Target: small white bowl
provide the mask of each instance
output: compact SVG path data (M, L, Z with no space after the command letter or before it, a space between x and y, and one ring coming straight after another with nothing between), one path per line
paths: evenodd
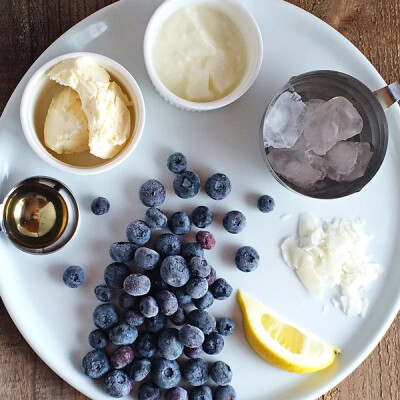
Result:
M255 80L259 72L261 66L263 55L263 46L262 37L258 26L253 16L242 3L236 0L165 0L158 8L152 16L147 26L144 38L144 58L147 71L149 75L150 79L158 93L167 101L178 108L190 111L204 111L211 110L226 106L241 97L251 86ZM153 49L158 36L166 21L174 14L183 8L194 6L205 7L215 9L229 17L239 29L243 36L247 52L247 64L243 75L239 83L234 90L224 97L217 100L206 102L200 102L190 101L178 96L166 87L159 77L154 64L153 55Z
M37 70L30 79L23 93L20 108L20 116L23 132L30 146L39 157L50 165L63 171L83 175L95 174L107 171L123 162L133 151L139 142L144 128L145 118L145 106L143 96L137 82L125 68L115 61L103 55L86 52L77 52L62 55L46 63ZM131 135L120 152L111 159L103 160L92 155L87 151L82 153L66 154L59 155L45 146L44 141L44 124L49 106L53 96L64 87L49 79L47 74L52 67L62 61L78 57L87 57L108 71L112 81L115 81L133 104L133 107L129 107L131 114Z

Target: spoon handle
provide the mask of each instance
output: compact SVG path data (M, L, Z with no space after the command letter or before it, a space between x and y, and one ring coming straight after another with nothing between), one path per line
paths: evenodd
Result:
M388 108L399 100L400 100L400 84L396 81L374 92L373 92L377 98L384 110L388 109Z

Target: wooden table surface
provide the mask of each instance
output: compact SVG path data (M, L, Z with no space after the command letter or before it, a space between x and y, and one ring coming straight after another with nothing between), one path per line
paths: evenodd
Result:
M97 10L115 1L109 0L0 0L0 115L19 81L30 66L50 44L69 28ZM388 83L400 78L400 0L290 0L290 2L310 12L334 27L358 47L373 64ZM16 399L55 400L59 399L82 400L86 398L66 383L47 367L26 343L14 325L2 302L0 302L0 400ZM399 379L400 359L400 316L399 314L382 340L372 353L348 378L318 400L394 400L400 398L400 383Z

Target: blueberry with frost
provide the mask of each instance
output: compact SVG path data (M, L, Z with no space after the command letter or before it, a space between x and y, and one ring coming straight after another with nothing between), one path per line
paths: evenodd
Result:
M237 250L235 257L235 264L237 268L244 272L250 272L255 270L259 265L260 257L257 251L253 247L249 246L243 246Z
M140 326L144 323L145 319L145 317L139 310L135 310L129 309L124 312L123 317L123 321L132 327L136 327Z
M218 385L221 386L227 385L231 382L232 378L232 371L229 365L222 361L215 361L211 366L209 371L211 379Z
M184 258L180 256L177 255L173 256L167 256L163 261L160 268L160 274L163 280L169 285L175 287L181 287L185 285L190 278L190 271Z
M148 295L141 298L139 307L141 312L144 317L149 318L154 317L158 314L159 310L159 309L158 305L154 297Z
M161 390L154 382L148 381L139 386L138 391L138 400L159 400L161 397Z
M132 382L128 375L124 371L120 370L114 370L107 374L104 380L104 388L108 395L115 398L118 398L126 396L129 394L132 388Z
M190 267L191 274L194 276L205 278L210 274L211 270L211 265L209 265L207 261L204 257L200 256L195 256L191 258L189 263Z
M213 218L213 214L211 210L208 207L204 206L197 206L193 211L191 215L191 219L194 225L199 228L203 229L205 228L212 223Z
M267 213L272 212L275 206L275 202L273 198L271 196L267 195L263 195L259 197L257 201L257 206L260 211L264 213Z
M180 329L179 334L179 339L181 342L185 347L194 348L200 347L203 344L204 340L204 334L201 329L192 325L186 324Z
M85 274L83 269L79 266L74 265L69 267L64 271L63 276L63 280L66 286L70 287L71 288L76 288L81 286L84 282L85 278Z
M185 199L192 198L199 193L201 184L200 179L197 173L190 171L185 171L175 176L173 183L173 188L178 197Z
M146 270L150 270L155 268L157 265L160 259L160 255L154 250L146 247L141 247L136 250L134 257L135 262L137 266Z
M185 356L191 359L196 358L200 358L203 352L202 347L193 348L185 347L184 348L184 352Z
M199 231L196 235L196 240L200 245L203 249L210 250L214 248L216 243L216 240L214 236L211 232L205 231Z
M151 207L146 210L145 216L144 220L147 224L152 230L160 230L164 229L167 225L167 220L168 222L167 216L159 209L155 207Z
M191 258L196 256L203 257L204 255L204 250L198 243L194 242L189 242L182 245L180 255L185 258L185 260L189 262Z
M181 173L185 171L187 167L187 160L185 156L185 155L180 152L174 152L168 157L167 162L167 166L170 171L177 174Z
M229 212L224 216L223 221L223 226L228 233L236 234L242 231L244 228L246 224L246 218L244 214L239 211L234 210Z
M205 295L203 297L196 299L193 300L193 304L194 304L196 308L204 310L208 308L213 304L214 300L214 298L210 291L207 291Z
M100 305L96 307L93 313L93 321L96 327L103 329L108 329L114 327L118 323L119 317L118 311L114 304L106 303Z
M150 239L151 235L151 229L144 221L140 220L135 220L128 225L126 229L126 234L128 241L136 245L141 246L145 245Z
M129 345L135 342L137 338L138 334L137 328L131 326L124 322L122 322L112 328L109 332L109 338L112 343L119 346L124 345Z
M177 311L178 307L178 304L176 296L170 291L168 290L162 290L155 295L161 314L166 315L164 316L169 316L173 314Z
M218 333L224 336L229 336L234 333L235 328L235 324L233 320L231 318L227 317L222 317L224 318L220 318L217 322L216 328Z
M179 331L174 328L167 328L159 333L158 338L158 349L160 353L165 359L170 360L175 360L182 354L183 350L183 345L179 339Z
M113 295L113 289L106 285L99 285L95 287L94 292L97 299L102 302L108 302L112 299Z
M129 242L116 242L110 245L109 254L112 259L117 262L121 262L124 263L129 262L133 260L137 245L134 244Z
M188 394L186 390L186 389L183 388L178 386L167 390L165 394L165 400L188 400Z
M202 346L204 352L210 355L212 355L219 354L222 350L224 346L224 340L222 336L216 332L212 332L206 335Z
M179 211L171 215L171 216L168 222L169 227L171 231L171 232L177 235L183 235L189 233L191 229L192 223L189 216L185 213L185 212Z
M193 387L190 391L189 396L189 400L213 400L211 388L205 385L201 385L203 386Z
M151 285L151 281L146 275L138 273L134 273L126 277L124 281L123 285L125 292L133 296L142 296L148 293L150 289Z
M145 331L139 335L135 343L135 349L138 354L143 357L149 358L153 356L157 351L157 335L154 333Z
M105 348L108 342L108 337L107 332L102 329L96 329L92 331L91 331L88 338L89 343L92 348L97 349L101 349Z
M181 244L179 238L175 234L169 233L159 235L155 240L154 245L154 250L158 252L162 258L172 255L179 255L181 248Z
M135 381L141 381L147 377L151 370L152 364L152 363L148 358L142 357L140 358L135 358L130 365L129 370L129 376Z
M224 385L226 386L217 386L214 391L213 394L213 399L216 400L237 400L237 395L235 390L232 386L228 385Z
M208 334L215 330L216 326L216 321L214 316L207 312L199 309L195 309L187 314L187 320L188 324L193 325L201 329L204 334Z
M109 212L110 208L110 204L108 200L106 198L102 197L97 197L92 201L91 206L91 210L93 214L98 215L103 215Z
M207 363L203 360L199 358L194 358L188 360L182 364L181 371L183 377L187 383L193 386L199 386L203 385L207 382L208 378L208 367Z
M223 278L219 278L215 280L215 281L210 287L210 291L216 300L224 300L228 298L232 293L233 290L231 285L224 279Z
M104 280L108 286L114 289L120 289L123 287L123 283L125 279L130 273L130 268L126 264L119 262L115 262L110 264L105 268L104 275Z
M186 292L194 299L199 299L201 298L207 293L208 289L208 284L206 279L200 277L194 276L189 279L189 280L186 285Z
M165 201L166 195L165 187L162 183L155 179L151 179L144 182L141 186L139 190L139 196L140 200L145 206L150 207L157 207L161 205Z
M178 363L174 360L168 360L164 358L159 358L154 361L153 364L152 374L154 382L162 389L169 389L174 387L180 382L181 378L181 374L180 369Z
M229 178L225 174L221 173L216 173L209 177L206 182L205 186L205 190L208 196L215 200L221 200L227 197L230 192L232 187Z
M134 354L133 349L129 346L121 346L114 350L110 357L111 364L114 369L120 369L124 368L132 362L134 358Z
M98 350L93 350L87 353L84 357L82 361L82 370L85 374L91 378L95 379L99 378L107 373L111 368L109 360L105 352L102 350L96 349Z

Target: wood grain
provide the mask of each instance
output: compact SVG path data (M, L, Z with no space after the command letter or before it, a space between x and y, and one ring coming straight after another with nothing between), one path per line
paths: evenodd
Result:
M0 0L0 114L19 81L30 66L49 45L69 28L90 14L115 1L107 0ZM358 47L377 69L388 83L399 79L400 63L400 2L396 0L290 0L289 2L302 8L322 19L340 32ZM81 400L87 399L71 387L50 370L31 349L17 330L2 303L0 303L0 400L11 400L17 399L48 400L62 399ZM400 368L400 316L398 315L391 327L374 351L348 378L318 400L394 400L400 398L400 384L398 372Z

